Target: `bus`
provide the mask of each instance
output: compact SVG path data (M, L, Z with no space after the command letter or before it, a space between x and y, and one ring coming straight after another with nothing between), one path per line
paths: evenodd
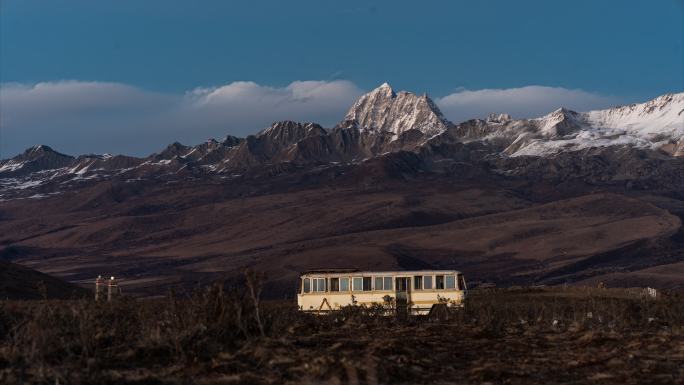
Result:
M435 305L443 304L450 308L462 308L465 302L467 287L463 274L454 270L385 271L362 271L355 269L334 269L330 270L311 270L300 274L297 299L300 311L322 313L337 310L346 306L361 306L382 305L393 311L404 311L408 314L428 314Z

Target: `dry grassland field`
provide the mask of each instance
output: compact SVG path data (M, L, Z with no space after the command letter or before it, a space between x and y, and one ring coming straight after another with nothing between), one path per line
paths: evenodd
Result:
M325 316L299 313L292 303L280 301L260 303L245 290L212 286L197 290L192 296L147 300L121 297L110 303L97 303L89 299L21 301L0 301L0 383L5 384L408 384L681 384L684 380L684 299L679 295L662 295L654 299L639 289L546 288L472 289L465 309L435 317L399 319L380 315L384 307L348 308Z

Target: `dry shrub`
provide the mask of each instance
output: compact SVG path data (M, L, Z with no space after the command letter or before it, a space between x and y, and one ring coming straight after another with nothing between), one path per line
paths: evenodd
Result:
M472 292L468 299L465 311L457 313L457 319L465 325L478 326L490 332L504 332L511 327L562 331L570 329L575 330L587 329L613 331L629 331L665 328L680 330L684 324L684 298L679 294L670 294L655 300L638 292L621 289L568 288L561 290L555 289L490 289Z
M130 298L121 298L112 302L97 302L89 300L12 302L13 314L7 312L5 303L0 305L0 339L2 360L16 370L24 370L69 364L95 371L113 367L128 366L132 361L139 365L161 365L175 362L184 363L208 359L221 351L238 349L244 341L261 336L261 332L255 316L258 303L247 299L243 291L234 289L228 290L221 285L214 285L194 292L189 298L179 298L172 294L163 300L137 300Z

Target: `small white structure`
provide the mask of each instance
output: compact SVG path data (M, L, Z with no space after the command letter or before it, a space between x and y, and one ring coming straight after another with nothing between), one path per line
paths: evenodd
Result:
M121 294L121 290L115 277L111 276L109 280L103 279L100 274L95 281L95 300L98 301L103 300L104 293L106 285L106 300L109 302L113 300L113 298Z
M449 307L463 307L467 289L463 274L454 270L389 271L370 272L346 269L320 270L304 272L300 277L297 298L300 311L312 312L326 312L350 305L368 306L377 304L384 305L393 310L401 310L406 309L409 314L428 314L434 305L443 304Z
M107 299L108 301L112 301L112 299L120 294L120 290L118 284L118 283L114 276L111 276L111 277L108 282L108 292Z
M96 279L95 284L95 300L99 302L102 298L103 293L105 284L104 280L100 274Z

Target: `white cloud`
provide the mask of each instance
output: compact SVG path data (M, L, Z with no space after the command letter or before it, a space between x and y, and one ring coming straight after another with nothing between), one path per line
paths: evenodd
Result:
M186 95L186 109L189 108L203 120L232 127L248 127L239 133L252 133L256 129L266 127L275 121L288 120L316 122L328 126L333 125L342 119L348 107L361 95L362 91L350 81L296 81L283 88L263 86L253 82L237 82L211 89L196 89Z
M124 111L132 109L146 110L151 106L159 106L171 102L172 97L165 95L142 90L135 87L117 83L70 81L61 81L57 82L44 82L33 85L13 84L12 83L3 85L0 96L5 110L13 115L22 114L36 114L34 107L41 107L41 113L83 112L94 111Z
M269 87L250 82L237 82L214 88L196 89L184 94L158 93L123 84L99 82L61 81L40 83L34 85L14 84L3 84L0 90L0 122L1 158L12 156L35 144L48 144L61 151L73 154L105 152L145 155L161 149L165 145L176 140L193 145L211 137L221 138L228 134L242 136L254 133L278 120L314 121L326 125L332 125L342 119L347 109L362 92L358 87L347 81L296 81L285 87Z
M530 118L544 115L558 108L563 107L578 111L583 111L609 107L620 103L618 99L580 90L576 90L557 87L533 86L503 89L461 90L436 100L437 104L447 118L457 123L463 121L474 118L484 118L490 113L508 113L514 118Z

